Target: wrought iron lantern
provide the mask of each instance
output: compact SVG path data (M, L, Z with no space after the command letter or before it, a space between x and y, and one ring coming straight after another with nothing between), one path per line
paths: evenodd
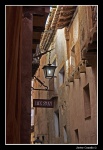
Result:
M51 64L50 63L50 51L49 53L49 64L48 65L44 65L42 69L44 70L44 72L45 78L50 79L54 77L55 69L58 67Z

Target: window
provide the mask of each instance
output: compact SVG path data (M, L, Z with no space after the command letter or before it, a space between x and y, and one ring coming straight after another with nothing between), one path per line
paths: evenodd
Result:
M64 65L59 72L59 83L60 87L64 82L64 78L65 76Z
M34 108L32 108L31 111L31 125L34 125Z
M59 110L54 113L54 117L55 129L55 136L58 137L60 136L60 132L59 121Z
M84 107L85 115L85 119L90 119L91 117L91 112L90 99L89 85L89 83L83 88L84 100Z
M76 129L75 132L75 143L78 144L79 142L79 136L78 129Z
M64 142L67 143L67 133L66 126L64 126L63 129L64 138Z

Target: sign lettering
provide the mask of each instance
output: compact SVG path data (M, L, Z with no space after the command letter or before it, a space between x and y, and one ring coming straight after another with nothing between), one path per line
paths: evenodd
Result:
M42 107L49 108L53 108L54 105L53 100L41 99L33 99L33 107Z

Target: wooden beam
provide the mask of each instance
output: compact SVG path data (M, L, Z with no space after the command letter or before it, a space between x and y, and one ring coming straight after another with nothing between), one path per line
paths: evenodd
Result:
M36 49L32 49L32 53L36 53Z
M85 65L81 65L80 67L79 65L79 72L82 73L86 73L86 69Z
M38 16L39 17L43 17L45 15L43 14L39 14L35 13L34 15L33 13L33 17Z
M85 60L86 67L91 67L91 65L88 60Z
M77 5L74 11L73 16L70 22L68 28L68 32L69 30L71 25L78 11L78 8Z
M66 22L64 23L59 23L57 26L58 29L61 29L69 25L70 22Z
M73 15L72 13L71 15L65 16L61 16L60 15L59 20L61 19L65 19L63 20L71 18Z
M76 9L77 6L64 6L62 10L64 11L67 10L71 10Z
M33 39L32 42L34 44L39 44L40 43L40 39Z
M96 31L93 35L93 41L97 41L97 33Z
M26 13L24 12L29 12L33 14L41 14L46 15L44 14L49 14L50 10L50 6L23 6L23 12Z
M71 12L67 11L69 12L63 12L63 10L60 14L61 16L66 17L70 15L74 15L73 14L74 11L69 11Z
M94 43L89 43L88 46L88 51L95 49L97 49L97 41L92 42Z
M68 13L73 12L77 9L75 8L71 9L65 10L61 10L61 13Z
M33 26L33 32L43 32L45 28L44 26Z
M74 72L74 79L80 79L80 72L78 70Z
M69 20L70 19L71 21L72 16L73 15L69 16L68 18L64 17L60 17L59 21L57 22L65 22Z
M74 76L70 76L68 80L70 82L74 82Z

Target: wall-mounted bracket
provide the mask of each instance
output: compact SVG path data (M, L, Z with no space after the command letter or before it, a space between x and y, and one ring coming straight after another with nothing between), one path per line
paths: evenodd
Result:
M36 89L32 87L30 88L33 90L38 90L49 91L53 91L54 90L49 90L48 87L49 86L44 85L44 83L34 75L35 79L42 85L40 86L44 86L46 88L44 89L40 89L36 88Z

